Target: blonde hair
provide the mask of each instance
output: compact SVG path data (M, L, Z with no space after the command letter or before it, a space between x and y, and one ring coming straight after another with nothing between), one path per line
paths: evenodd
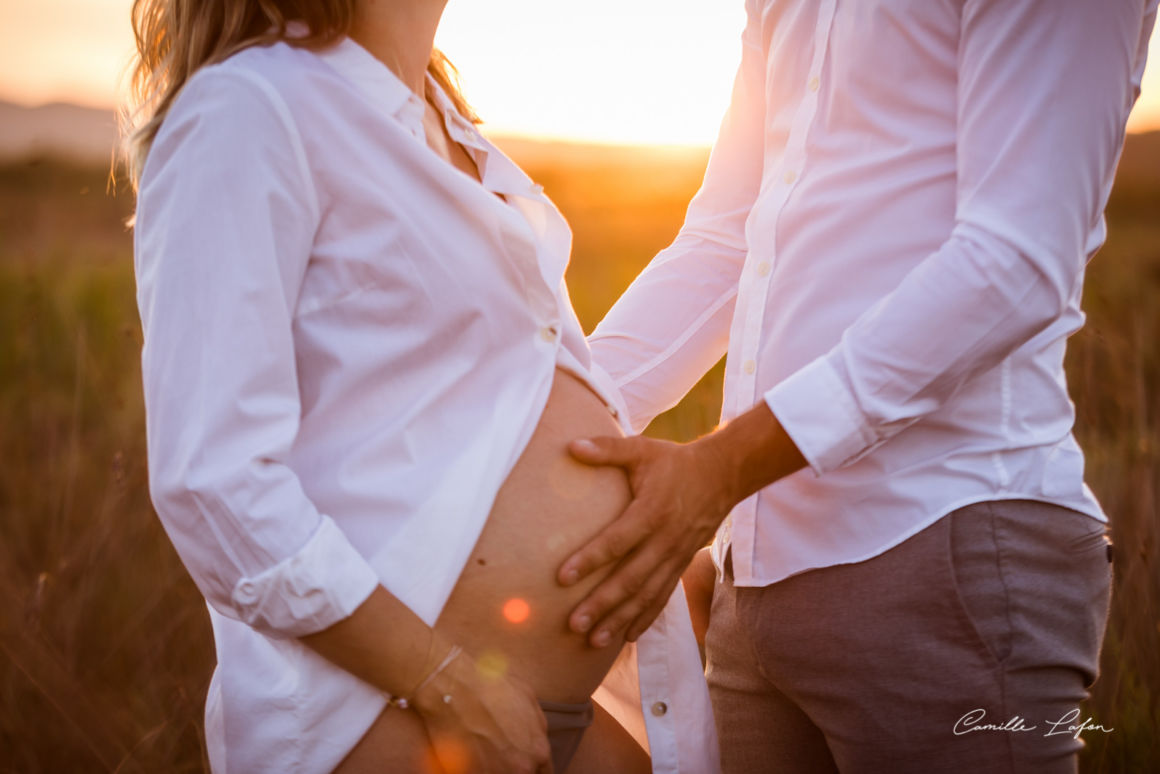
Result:
M203 66L219 62L244 48L284 41L292 45L307 48L324 48L348 33L353 22L356 0L134 0L131 14L137 52L130 79L130 101L122 109L119 116L123 139L122 156L134 187L152 143L175 98L192 75ZM460 94L457 71L440 51L434 50L427 69L453 100L458 110L471 121L479 120ZM289 34L288 27L292 21L304 25L305 34Z

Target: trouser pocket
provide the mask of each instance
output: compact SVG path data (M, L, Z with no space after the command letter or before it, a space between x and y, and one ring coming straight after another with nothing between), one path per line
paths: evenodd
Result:
M1001 664L1011 655L1013 628L1011 608L1012 602L1005 573L1012 558L1005 554L1001 541L996 515L990 503L979 503L961 509L950 514L949 551L955 589L965 615L977 635L996 662Z

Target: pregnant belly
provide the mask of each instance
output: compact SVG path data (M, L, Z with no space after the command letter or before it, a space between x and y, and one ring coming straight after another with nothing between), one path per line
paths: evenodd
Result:
M591 468L575 462L567 452L567 443L579 437L623 434L605 406L585 384L567 373L557 370L548 402L532 438L500 490L483 531L437 624L476 657L483 669L515 675L529 683L543 701L583 702L598 685L620 650L621 641L599 650L587 645L584 637L569 630L566 619L574 607L608 572L607 568L574 587L564 588L556 583L556 573L565 558L620 514L631 498L626 478L619 468Z

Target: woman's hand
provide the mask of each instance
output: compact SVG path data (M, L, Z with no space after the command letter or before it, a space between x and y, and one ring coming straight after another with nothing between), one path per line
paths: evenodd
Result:
M452 643L430 628L397 598L380 586L347 618L322 631L301 638L302 642L344 669L388 693L404 697L424 721L442 770L448 774L469 771L474 772L532 774L551 771L545 719L532 689L515 678L486 673L467 653L458 654L440 668L435 664L452 652Z
M551 772L550 748L547 737L547 724L538 702L530 687L516 678L487 674L465 653L457 657L433 680L415 696L412 705L424 720L439 764L449 774L468 771L526 774Z
M684 588L694 634L699 647L703 650L707 630L709 623L716 573L712 560L709 547L704 547L697 552L689 566L682 575L682 584Z

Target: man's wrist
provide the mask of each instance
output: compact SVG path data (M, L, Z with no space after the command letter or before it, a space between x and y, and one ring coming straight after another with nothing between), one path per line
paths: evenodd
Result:
M781 478L806 466L806 460L766 404L761 402L748 411L695 442L702 458L722 483L722 493L728 502L727 509Z
M706 473L704 480L714 483L719 500L718 507L723 516L747 496L742 493L744 488L737 449L730 444L728 437L722 435L723 427L694 441L691 448L697 457L697 469Z

